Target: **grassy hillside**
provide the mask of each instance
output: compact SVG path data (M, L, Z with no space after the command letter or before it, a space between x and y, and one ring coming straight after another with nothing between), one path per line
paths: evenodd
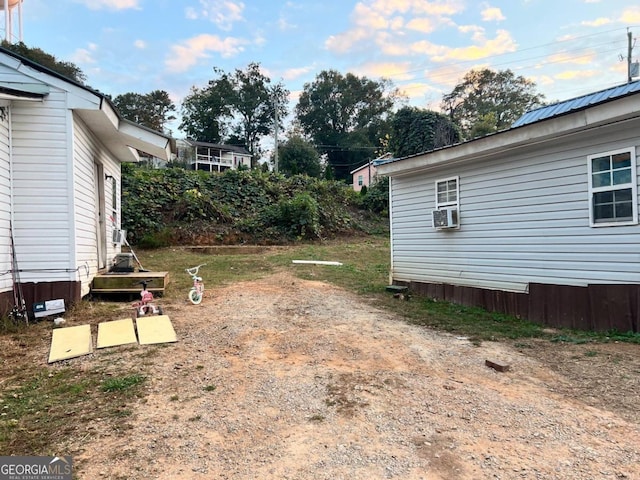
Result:
M213 174L176 168L157 170L147 169L131 165L123 165L122 196L123 228L127 230L130 243L145 247L155 247L175 245L254 244L281 244L301 240L313 240L358 234L381 233L387 229L387 187L384 181L363 195L357 193L344 183L301 176L287 177L272 173L230 170L222 174Z

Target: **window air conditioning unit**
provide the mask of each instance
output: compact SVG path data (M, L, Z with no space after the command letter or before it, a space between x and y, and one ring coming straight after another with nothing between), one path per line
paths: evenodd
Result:
M112 240L114 244L122 245L125 243L126 239L126 234L127 234L126 230L114 229L112 233L113 237Z
M458 227L459 224L458 219L458 212L457 208L441 208L443 209L432 210L432 217L433 227L437 229L442 229L453 228Z

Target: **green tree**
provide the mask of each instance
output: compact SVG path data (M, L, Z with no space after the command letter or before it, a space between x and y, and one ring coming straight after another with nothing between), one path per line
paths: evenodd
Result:
M521 76L516 76L511 70L495 71L487 69L469 71L460 83L455 86L452 92L443 96L442 110L447 113L452 121L460 127L463 137L469 139L476 135L506 129L526 111L544 103L544 95L537 93L535 83Z
M202 88L192 87L190 92L184 99L181 106L182 119L179 129L183 131L187 137L202 142L219 143L225 132L225 125L224 120L229 116L231 111L229 106L225 103L225 99L217 83L209 82L209 86Z
M455 143L460 140L458 130L448 117L440 113L414 107L403 107L394 114L391 120L391 132L388 145L389 150L397 157L404 157Z
M476 122L471 129L469 136L471 138L476 138L484 136L498 131L497 125L496 112L493 111L479 117Z
M42 49L34 47L29 47L22 42L13 44L3 39L1 45L2 47L58 73L78 83L83 84L86 80L86 76L79 67L72 63L58 60L56 57L43 51Z
M349 172L366 161L379 144L379 140L384 134L382 130L386 119L401 97L390 81L384 79L376 81L348 73L344 75L334 70L320 72L312 83L305 84L296 109L296 118L303 132L314 141L319 151L326 154L328 162L333 171L336 179L349 180Z
M208 86L202 89L192 88L192 92L185 99L182 106L183 120L180 128L190 137L200 141L219 142L227 135L236 140L240 139L255 159L260 155L260 138L271 134L274 128L275 108L278 108L279 117L284 118L287 114L288 91L279 83L272 86L270 78L263 74L258 63L250 63L245 70L236 69L233 73L227 73L215 67L214 72L219 76L209 81Z
M275 108L278 108L278 115L280 119L284 118L288 112L287 106L289 93L282 84L271 85L271 80L260 71L260 64L251 62L245 70L236 69L232 75L223 74L222 76L230 85L227 100L232 109L233 116L232 125L232 132L237 136L244 139L244 143L249 151L255 158L259 156L261 152L259 143L261 138L271 134L274 129Z
M291 176L299 174L305 174L312 177L320 177L322 170L320 159L320 155L311 143L305 140L301 136L295 135L280 145L278 150L279 166L279 171L287 176Z
M146 94L140 94L131 92L116 96L113 100L114 105L123 117L157 131L164 131L166 123L177 118L171 113L176 111L175 105L171 100L168 93L163 90L156 90Z

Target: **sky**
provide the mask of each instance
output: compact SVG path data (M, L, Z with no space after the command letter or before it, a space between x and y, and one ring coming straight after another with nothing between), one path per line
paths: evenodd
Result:
M387 78L408 97L409 105L438 110L443 94L449 93L468 71L475 68L508 69L534 82L547 101L563 100L627 82L628 31L633 39L632 60L640 60L640 12L640 1L631 0L324 0L22 0L22 40L30 47L38 47L62 61L74 62L86 75L88 86L113 96L130 92L145 94L155 90L166 90L178 108L192 87L202 88L215 77L214 66L230 73L255 61L273 82L282 82L290 92L291 111L306 83L311 83L321 71L331 69L376 80ZM169 126L174 137L183 138L178 119ZM13 35L18 36L17 6L13 10ZM4 38L5 15L0 19Z

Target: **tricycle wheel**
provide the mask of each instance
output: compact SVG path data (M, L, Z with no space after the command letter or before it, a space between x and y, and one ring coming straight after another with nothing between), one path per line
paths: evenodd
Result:
M202 300L202 295L201 295L194 289L190 291L188 297L192 304L200 304Z

